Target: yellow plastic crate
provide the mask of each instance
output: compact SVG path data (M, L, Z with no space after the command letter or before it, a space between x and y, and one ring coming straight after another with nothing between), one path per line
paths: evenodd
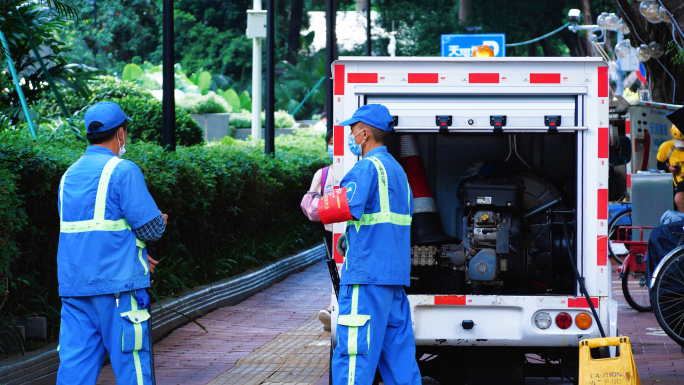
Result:
M611 337L607 338L599 338L582 340L580 343L579 356L579 385L640 385L640 382L637 370L633 357L630 343L628 337ZM595 359L591 357L590 348L607 347L609 346L619 346L619 356L615 357L599 359Z

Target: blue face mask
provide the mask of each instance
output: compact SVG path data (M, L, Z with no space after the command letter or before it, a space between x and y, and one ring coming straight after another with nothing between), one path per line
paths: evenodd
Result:
M355 136L363 132L363 130L354 135L349 134L348 141L348 146L353 155L360 156L362 156L362 150L361 146L365 141L365 140L360 144L356 144L355 140Z
M333 159L333 145L328 145L327 148L328 152L330 156L331 162Z

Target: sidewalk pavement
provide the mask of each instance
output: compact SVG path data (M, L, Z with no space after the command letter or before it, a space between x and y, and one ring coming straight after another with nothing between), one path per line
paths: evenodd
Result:
M210 384L312 384L314 378L319 377L314 385L328 385L327 361L329 356L329 333L324 332L316 317L318 310L329 306L330 294L329 276L324 262L320 262L300 273L296 274L237 305L225 307L212 312L197 320L207 329L208 333L192 323L176 330L154 346L157 381L158 385L193 384L201 385ZM629 307L622 294L621 283L613 267L613 296L619 302L618 333L629 337L642 384L684 384L684 354L679 346L663 333L652 313L639 313ZM104 385L117 383L108 364L103 370L98 383ZM553 384L570 383L565 381L536 379L527 381L532 384Z
M157 385L191 384L204 385L233 368L239 359L243 358L280 335L295 328L311 318L315 314L329 305L331 292L330 279L326 264L323 260L300 273L294 274L282 281L238 304L218 309L197 320L201 324L207 329L208 333L195 324L190 323L174 331L168 336L154 345L154 351ZM98 381L100 385L114 385L116 382L109 363L103 370ZM319 324L321 333L323 327Z

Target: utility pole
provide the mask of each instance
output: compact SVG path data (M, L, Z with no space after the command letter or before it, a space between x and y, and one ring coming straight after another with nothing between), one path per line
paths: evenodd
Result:
M327 78L326 91L327 127L327 132L332 132L334 127L333 110L333 91L332 70L331 66L335 56L335 22L336 12L334 0L326 0L326 74Z
M265 152L270 155L274 154L274 137L275 133L274 124L274 84L275 60L274 53L275 39L274 35L275 23L275 9L274 0L267 0L267 48L266 59L267 65L266 74L266 80L265 131ZM259 111L254 113L261 113Z
M262 109L262 40L266 35L265 27L263 33L259 27L264 25L263 20L268 17L262 13L262 0L254 0L253 5L253 10L248 12L248 28L247 32L248 38L253 38L252 87L252 127L251 132L253 140L259 140L262 136L262 126L260 113Z
M163 103L162 108L163 114L162 137L162 147L167 151L175 151L176 144L175 131L175 107L174 92L175 88L174 73L174 35L173 12L173 0L163 0Z
M367 24L366 28L367 42L367 56L371 56L372 54L371 30L371 0L366 0L366 6Z

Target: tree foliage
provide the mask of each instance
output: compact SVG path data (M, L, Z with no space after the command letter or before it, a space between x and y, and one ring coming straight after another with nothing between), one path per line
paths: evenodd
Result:
M5 55L9 55L21 80L21 88L33 115L39 114L35 107L36 101L51 92L49 81L40 64L38 58L32 50L32 44L36 47L57 89L61 91L70 90L81 95L86 95L88 91L87 81L97 74L94 68L72 63L65 48L65 43L59 39L67 27L66 17L78 17L76 10L61 2L54 1L6 1L0 3L0 29L6 38L10 51L3 50L3 70L6 65ZM9 90L0 94L0 121L6 120L14 124L25 119L16 88L8 70L0 78L0 89Z
M567 11L572 8L581 8L581 0L541 0L523 3L504 0L472 1L470 13L465 21L459 21L459 0L428 0L417 2L406 0L377 0L372 3L380 12L380 24L386 31L391 31L393 21L397 36L397 56L440 56L440 35L445 34L480 33L506 33L506 43L516 43L531 40L558 28L567 22ZM584 56L586 48L577 34L566 29L540 42L515 48L507 48L506 56ZM616 11L614 0L591 0L591 11L597 15L604 11ZM482 28L474 32L468 32L467 27Z
M684 4L679 0L661 0L663 6L673 15L676 25L664 23L653 24L648 22L638 11L639 3L635 2L630 3L626 0L616 0L630 29L630 43L637 48L641 44L648 44L655 41L670 49L659 59L652 58L644 63L650 83L652 101L667 103L684 104L684 65L681 61L682 53L680 46L684 45L684 34L680 33L684 30Z

